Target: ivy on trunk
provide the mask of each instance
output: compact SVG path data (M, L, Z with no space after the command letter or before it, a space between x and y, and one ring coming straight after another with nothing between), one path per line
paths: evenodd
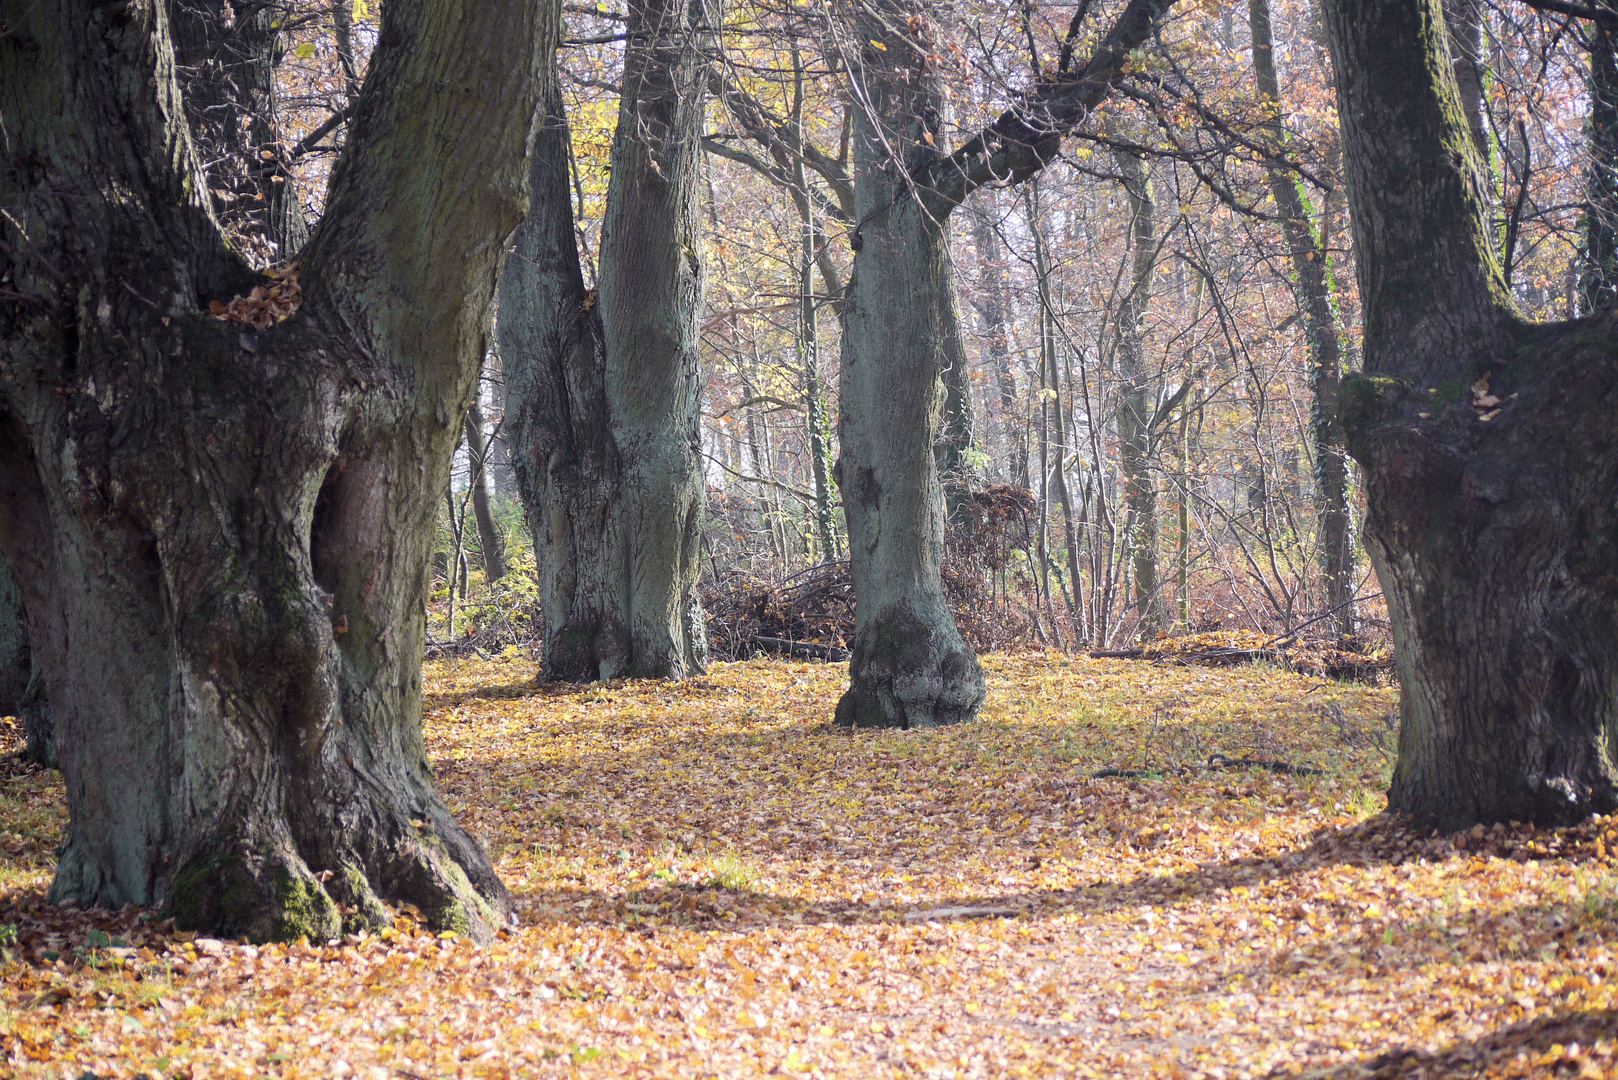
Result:
M509 900L484 851L454 821L431 782L420 723L424 605L435 508L476 377L502 243L524 212L524 149L536 98L538 55L559 33L559 4L391 0L322 222L304 252L302 309L262 327L212 318L209 305L264 285L220 226L187 117L168 3L0 3L0 106L10 144L0 169L0 276L9 282L0 315L0 548L17 575L51 699L71 819L51 898L86 905L163 904L181 926L255 938L324 938L385 919L384 901L414 902L439 926L485 937L508 918Z

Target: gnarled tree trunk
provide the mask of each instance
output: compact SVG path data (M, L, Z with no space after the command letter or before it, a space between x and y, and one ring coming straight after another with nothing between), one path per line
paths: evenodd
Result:
M413 901L439 925L483 936L506 919L509 901L484 852L453 820L431 783L420 726L423 613L435 509L474 384L502 240L521 217L524 144L533 112L540 32L555 42L559 5L391 0L348 145L334 172L325 218L306 252L302 308L278 323L264 305L294 306L290 282L260 282L230 245L211 209L176 77L168 4L39 3L0 3L0 105L12 151L0 162L0 268L27 299L0 298L0 547L18 576L50 692L71 820L51 896L85 905L164 904L181 926L255 938L331 938L347 925L382 922L382 901ZM270 287L251 323L211 318L208 304Z
M1326 15L1336 75L1360 286L1365 300L1365 375L1344 380L1343 409L1349 449L1365 469L1369 509L1364 535L1390 608L1401 687L1399 754L1389 794L1390 809L1444 830L1506 819L1555 824L1618 808L1618 773L1613 756L1618 727L1618 595L1612 568L1618 553L1618 439L1611 419L1618 402L1618 335L1595 319L1531 326L1514 309L1487 220L1485 171L1465 122L1438 0L1326 0Z
M706 659L705 623L696 593L704 490L700 461L698 332L704 284L698 211L706 47L715 17L704 5L662 0L638 0L630 5L624 82L602 238L599 294L585 289L576 244L568 179L568 131L553 70L546 75L544 116L532 160L533 210L521 228L501 283L499 329L514 468L536 542L545 629L544 671L549 677L582 682L628 675L679 677L701 671Z

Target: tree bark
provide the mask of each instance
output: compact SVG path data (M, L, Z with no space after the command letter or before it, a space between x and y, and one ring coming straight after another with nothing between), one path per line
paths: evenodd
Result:
M982 672L944 604L940 576L945 511L935 448L945 393L943 373L960 356L958 318L952 282L949 229L911 192L912 177L922 171L946 110L942 82L916 41L892 29L916 12L898 2L864 8L854 27L860 47L855 94L868 105L854 116L856 254L842 317L840 452L835 468L848 522L853 585L858 599L849 686L837 706L838 724L921 729L973 718L986 693Z
M509 900L486 855L454 821L432 785L420 727L424 609L435 506L474 385L502 240L521 218L524 142L534 110L539 34L557 38L559 5L391 0L347 147L334 170L325 218L305 253L302 308L282 321L220 321L206 306L261 285L291 306L289 282L261 282L233 249L212 211L178 85L167 4L0 3L0 105L12 151L0 165L0 268L29 299L0 301L0 548L18 575L53 707L71 821L50 896L84 905L163 904L180 926L254 938L332 938L345 927L384 923L383 901L412 901L437 925L485 938L508 918Z
M1390 809L1444 830L1501 820L1561 823L1618 807L1613 749L1618 707L1618 621L1612 569L1618 531L1610 494L1618 484L1618 444L1610 419L1618 398L1618 343L1610 327L1592 319L1532 326L1515 313L1488 225L1485 171L1464 121L1437 0L1328 0L1325 9L1336 77L1359 280L1365 303L1365 375L1344 380L1343 411L1349 449L1365 470L1369 509L1364 536L1390 609L1401 688L1400 750L1389 794Z
M498 581L507 571L503 537L493 515L491 500L491 465L490 442L485 435L485 422L480 402L475 397L465 415L464 434L468 457L472 505L487 583Z
M1324 235L1317 236L1305 206L1297 177L1278 164L1269 166L1268 183L1277 208L1294 276L1295 296L1309 351L1309 378L1313 398L1311 415L1319 536L1319 560L1330 624L1341 636L1355 633L1355 575L1348 472L1339 412L1342 361ZM1257 88L1269 108L1264 127L1271 154L1285 153L1285 135L1268 0L1249 0L1253 63Z
M224 230L250 262L263 267L292 258L309 239L309 230L279 135L275 68L283 48L282 29L293 14L290 3L259 0L175 0L172 9L172 32L176 70L192 137L202 161L214 210Z
M507 376L507 414L520 490L535 537L545 628L544 672L551 678L580 681L628 676L680 678L702 670L706 660L705 622L696 593L704 493L700 453L699 407L702 384L698 339L704 282L698 210L706 51L715 16L704 5L662 0L637 0L628 8L626 66L601 242L600 293L586 291L575 240L568 179L569 139L555 72L547 68L542 122L532 160L533 203L501 282L500 349Z

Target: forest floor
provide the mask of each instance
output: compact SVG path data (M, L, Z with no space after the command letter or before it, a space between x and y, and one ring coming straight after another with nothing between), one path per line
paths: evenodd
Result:
M980 722L932 733L844 732L826 723L845 677L843 666L751 660L681 684L641 681L582 687L535 685L531 663L446 661L429 665L427 733L435 771L458 817L492 849L522 918L490 948L420 930L407 910L380 936L259 947L179 933L145 913L65 912L43 901L64 814L60 779L8 758L0 798L0 1071L22 1076L339 1077L614 1077L1387 1076L1611 1076L1618 1070L1617 819L1554 832L1505 827L1452 838L1414 835L1380 813L1393 689L1311 679L1262 665L1219 669L1028 654L985 658L990 694ZM1232 757L1319 768L1318 774L1228 765ZM1108 767L1144 775L1091 778Z

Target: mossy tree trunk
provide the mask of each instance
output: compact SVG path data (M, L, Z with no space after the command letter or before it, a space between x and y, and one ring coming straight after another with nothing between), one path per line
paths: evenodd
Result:
M1130 53L1147 39L1173 0L1132 0L1083 66L1054 74L984 131L950 154L941 150L947 106L941 75L930 59L937 47L930 9L918 0L878 0L850 11L849 62L854 99L855 255L843 316L838 478L848 523L852 581L858 599L849 688L837 705L837 723L859 726L928 727L972 719L985 696L981 668L944 605L940 569L945 514L935 449L944 412L946 367L963 355L950 261L949 214L985 183L1027 180L1055 158L1065 134L1090 115L1122 76Z
M1390 809L1442 830L1508 819L1552 824L1618 808L1618 776L1613 757L1618 721L1618 521L1611 494L1618 486L1618 439L1611 420L1618 403L1618 335L1596 319L1531 325L1515 312L1487 221L1487 175L1465 120L1438 0L1327 0L1325 10L1336 76L1359 281L1365 305L1365 375L1344 380L1343 411L1349 449L1364 468L1369 508L1364 535L1390 609L1401 688L1400 748L1389 794Z
M520 229L500 287L500 349L506 377L507 419L518 483L536 543L544 623L544 671L548 677L579 682L630 675L679 678L702 671L706 658L705 622L696 593L704 496L699 427L702 380L698 344L704 282L698 209L706 61L715 15L702 2L638 0L630 4L623 93L613 151L600 255L600 291L586 290L576 242L568 174L569 136L553 64L546 65L543 118L532 160L533 210Z
M475 380L502 241L522 216L525 143L535 104L539 25L555 41L558 5L390 0L348 144L333 173L325 218L306 250L301 310L267 329L210 318L207 305L261 285L214 216L178 82L167 3L7 2L0 4L0 105L11 150L0 165L0 270L18 294L0 302L0 548L18 576L54 709L71 819L51 898L85 905L164 904L181 926L253 938L332 937L346 925L382 922L384 901L412 901L438 924L484 937L508 918L509 900L487 857L452 818L431 782L420 726L423 614L435 510Z

